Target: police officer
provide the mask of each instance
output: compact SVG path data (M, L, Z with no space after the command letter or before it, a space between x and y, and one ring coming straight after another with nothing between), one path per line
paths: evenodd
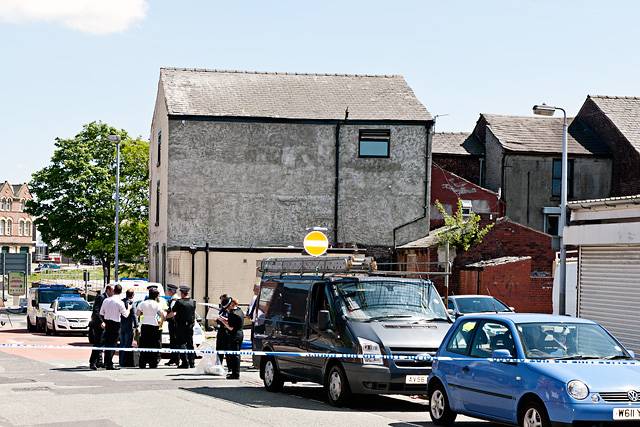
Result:
M223 308L228 314L227 318L221 317L219 318L228 332L228 336L226 350L239 351L243 340L243 334L244 314L238 306L238 302L231 297L227 297L222 303ZM229 379L239 379L240 365L240 356L236 355L226 354L227 366L230 371L226 378Z
M103 293L98 295L94 301L90 323L89 338L90 343L95 347L100 347L104 330L102 326L102 320L99 314L104 300L105 300L113 295L113 288L111 285L107 285ZM93 370L103 367L103 352L99 350L92 350L89 361L90 369Z
M174 302L172 310L167 316L169 318L174 318L175 326L176 346L180 349L193 350L193 329L195 321L195 313L196 305L194 300L189 297L190 288L187 286L179 286L181 298ZM195 366L195 355L192 351L191 353L180 353L181 364L177 367L183 369Z
M228 314L222 307L222 302L228 298L227 294L222 294L219 298L220 303L218 307L219 311L218 319L216 322L216 350L227 350L228 332L227 328L224 325L220 318L227 318ZM221 364L224 362L224 354L216 354Z
M166 294L170 298L168 302L168 312L172 311L175 301L180 298L177 292L178 288L175 284L168 284ZM177 349L176 340L176 333L175 318L167 318L168 326L170 345L170 349ZM168 362L165 363L166 366L178 365L180 358L178 353L171 353Z

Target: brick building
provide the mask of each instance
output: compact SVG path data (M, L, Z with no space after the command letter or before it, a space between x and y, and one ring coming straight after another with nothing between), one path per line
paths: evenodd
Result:
M36 237L35 229L33 225L33 217L23 211L26 201L32 198L27 185L23 184L12 185L5 181L0 187L0 251L7 253L31 253L35 251Z
M482 144L476 137L469 133L457 132L446 132L442 133L434 133L432 137L432 161L443 168L475 184L482 185L482 176L484 156L484 148Z
M433 163L431 174L431 203L430 228L433 229L442 226L444 223L442 216L435 206L435 200L439 201L450 215L457 210L457 204L459 199L463 201L463 208L464 212L471 211L481 216L482 220L491 221L504 216L505 212L505 206L503 201L501 201L498 194L492 191L479 186L445 169L438 164Z
M556 257L551 245L552 236L517 223L507 218L500 218L481 243L464 252L458 251L454 257L448 292L452 294L461 294L464 290L460 287L461 273L469 264L506 257L530 257L530 269L526 270L530 280L529 289L509 296L503 300L513 307L525 307L526 311L552 312L552 306L553 262ZM438 233L443 229L435 229L427 236L398 248L398 259L400 263L406 263L408 271L443 271L443 251L438 242ZM502 274L517 274L515 271L511 273L505 270L521 270L522 263L507 263L505 267L500 267ZM436 283L440 292L444 295L444 281L442 277L434 275L431 279ZM535 294L539 298L536 302L529 301L530 296ZM487 293L486 288L480 293Z
M640 97L592 96L588 96L575 119L587 124L609 148L612 158L612 175L611 196L623 196L640 194ZM607 193L600 196L607 197Z

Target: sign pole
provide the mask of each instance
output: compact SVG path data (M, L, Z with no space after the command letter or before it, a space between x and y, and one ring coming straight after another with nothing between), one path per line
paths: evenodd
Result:
M4 302L5 296L5 289L6 285L5 276L6 271L5 264L5 254L4 253L0 254L2 257L2 298Z

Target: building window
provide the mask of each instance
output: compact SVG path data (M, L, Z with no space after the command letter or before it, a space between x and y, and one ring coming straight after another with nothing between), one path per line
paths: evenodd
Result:
M10 219L7 220L6 229L6 235L11 236L12 234L12 220Z
M160 181L158 180L156 184L156 192L155 221L155 226L159 226L160 214Z
M25 225L23 220L19 220L19 224L18 235L21 236L25 235L24 225Z
M552 197L557 198L561 198L562 178L562 163L561 159L553 159L552 172ZM569 158L568 163L568 178L567 182L568 186L568 198L573 198L574 164L574 160Z
M463 218L467 218L470 217L473 212L473 208L472 201L470 200L462 200L462 214Z
M30 236L32 236L32 223L29 221L28 220L25 224L25 235Z
M359 130L359 157L364 158L386 158L390 157L390 130L386 129L375 129L371 130Z
M6 203L6 210L11 211L12 209L12 200L10 199L8 199Z
M160 166L161 162L161 153L162 135L161 130L158 131L157 142L157 161L156 166Z
M6 220L2 219L0 219L0 235L4 235L6 231Z

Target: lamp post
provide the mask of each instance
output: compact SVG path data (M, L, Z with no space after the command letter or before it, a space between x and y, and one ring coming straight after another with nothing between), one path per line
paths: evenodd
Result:
M111 142L116 142L116 180L115 213L115 244L114 267L114 277L116 283L118 280L119 252L119 207L120 197L119 193L120 181L120 144L121 138L117 135L109 135L108 138Z
M560 110L563 114L562 151L561 191L560 212L560 216L558 228L560 251L560 257L559 274L560 278L559 289L559 315L566 315L566 249L563 237L566 220L568 185L568 163L567 136L568 130L567 115L565 109L558 107L542 104L533 106L533 113L537 115L548 116L553 116L556 110Z

